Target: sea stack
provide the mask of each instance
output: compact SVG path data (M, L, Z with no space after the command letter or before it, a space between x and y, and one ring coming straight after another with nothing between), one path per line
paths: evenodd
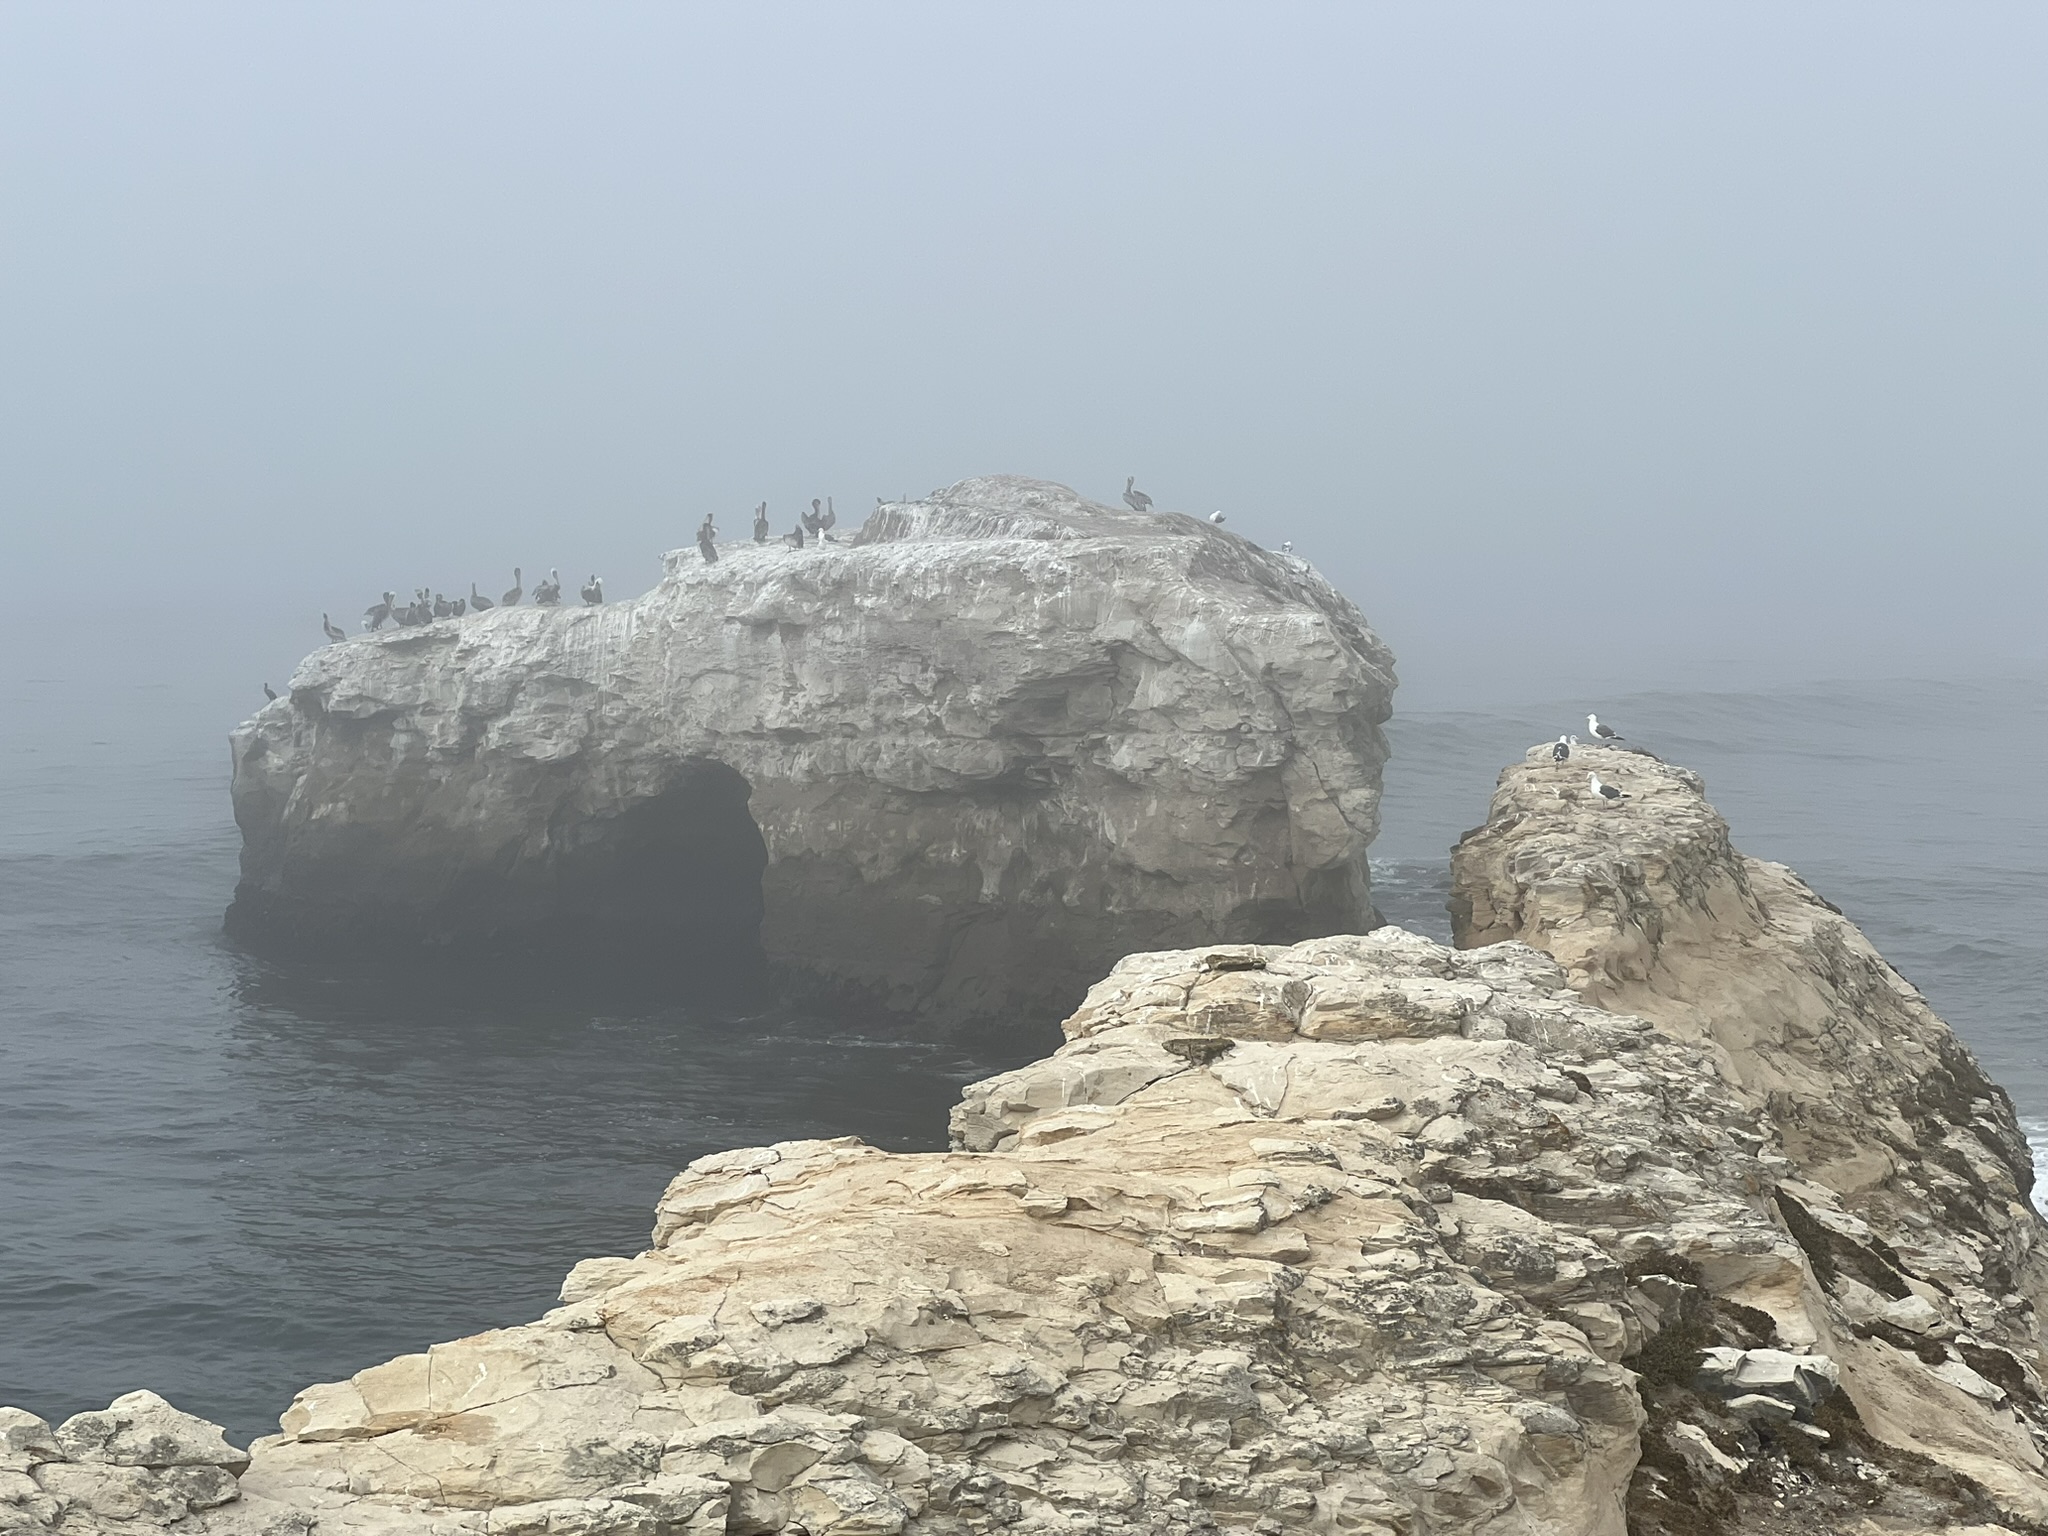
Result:
M289 708L257 716L233 734L234 804L245 847L230 927L260 942L592 953L610 958L735 953L756 933L769 961L947 1020L1028 1015L1050 1026L1115 959L1133 950L1221 941L1285 942L1374 926L1365 851L1375 832L1393 661L1354 606L1308 569L1194 519L1101 506L1047 481L969 479L920 502L881 505L854 540L814 560L774 547L738 547L715 565L678 552L646 596L587 609L500 608L458 625L385 635L308 656L292 679Z

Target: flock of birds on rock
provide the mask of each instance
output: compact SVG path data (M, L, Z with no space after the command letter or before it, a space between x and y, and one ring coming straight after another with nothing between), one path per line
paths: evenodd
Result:
M472 580L469 594L451 599L427 588L416 589L412 601L401 605L395 593L389 590L363 613L363 630L376 633L388 621L400 628L421 627L439 620L462 617L469 613L487 611L495 607L516 607L526 598L521 568L514 568L514 585L495 601L480 593ZM551 568L547 579L536 584L530 597L534 606L560 606L562 589L559 573ZM601 578L593 574L579 591L585 605L595 606L604 602ZM338 642L348 637L324 612L321 625L329 641Z
M363 631L379 632L387 622L398 628L414 628L499 607L515 607L527 600L521 568L514 568L514 585L495 600L481 593L471 580L468 594L451 598L428 588L416 588L411 601L402 603L395 592L387 591L362 614ZM826 543L837 519L832 497L814 498L789 531L779 535L780 542L794 549ZM702 559L706 564L719 561L715 515L706 513L694 537ZM561 606L562 584L558 571L551 569L546 580L536 583L529 601L536 607ZM773 532L766 500L754 507L752 527L753 543L765 546L779 538ZM1153 508L1153 498L1135 486L1135 476L1128 476L1122 499L1134 511L1144 513ZM584 604L596 607L604 602L602 578L593 574L579 590ZM350 638L324 611L321 615L322 629L329 643L339 643ZM1220 527L1227 519L1219 509L1208 515L1207 521ZM275 701L276 693L267 682L263 685L266 697ZM1291 554L1293 547L1291 541L1282 543L1281 552Z
M1604 745L1626 741L1625 737L1599 720L1597 714L1589 713L1587 717L1587 730L1592 744ZM1610 804L1632 797L1615 786L1603 782L1596 772L1588 772L1589 792L1604 802ZM1573 748L1581 745L1576 734L1561 734L1551 746L1551 758L1554 763L1563 764L1569 760Z

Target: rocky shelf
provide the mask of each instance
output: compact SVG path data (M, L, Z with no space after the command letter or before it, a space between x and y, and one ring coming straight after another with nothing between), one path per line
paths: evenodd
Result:
M1557 768L1544 748L1504 774L1488 820L1454 856L1458 949L1397 930L1131 954L1088 992L1055 1055L966 1090L948 1153L891 1155L850 1140L789 1142L702 1158L670 1184L645 1252L576 1264L553 1312L304 1390L243 1465L213 1432L142 1393L58 1427L0 1414L0 1522L40 1533L324 1531L452 1536L1160 1532L1703 1536L1707 1533L2036 1533L2048 1528L2041 1318L2048 1278L2012 1108L1913 989L1792 872L1738 855L1695 775L1644 756L1597 748ZM1584 757L1633 797L1612 807L1583 795Z
M1121 954L1239 936L1281 942L1373 925L1366 850L1375 832L1393 661L1354 607L1303 563L1186 516L1111 510L1047 482L1004 477L963 481L925 501L880 507L850 541L807 548L724 544L716 564L684 550L647 596L593 607L506 609L333 643L305 659L281 697L233 734L234 806L245 844L230 929L260 944L566 954L613 966L731 967L758 944L767 961L906 1009L952 1020L1020 1016L1051 1026Z

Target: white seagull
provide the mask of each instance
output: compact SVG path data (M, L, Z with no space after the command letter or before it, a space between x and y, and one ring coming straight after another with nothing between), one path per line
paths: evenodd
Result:
M1283 541L1282 552L1291 554L1293 547L1291 540Z
M1554 762L1561 763L1567 761L1570 755L1570 748L1567 736L1561 734L1551 749L1551 755Z
M1628 797L1625 793L1613 786L1602 783L1596 773L1589 773L1589 787L1593 793L1608 802L1615 802Z
M1600 723L1596 715L1590 713L1587 717L1589 734L1595 742L1608 742L1624 740L1622 736L1611 728Z
M1213 524L1220 525L1225 522L1225 515L1221 510L1217 510L1211 513L1208 520Z

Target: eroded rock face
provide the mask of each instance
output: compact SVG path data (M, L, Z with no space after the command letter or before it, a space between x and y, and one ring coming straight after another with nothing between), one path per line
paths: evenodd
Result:
M1503 774L1485 826L1466 836L1453 856L1453 917L1461 945L1520 940L1553 954L1585 1001L1637 1015L1712 1052L1721 1078L1761 1117L1778 1221L1806 1251L1811 1341L1838 1365L1842 1389L1872 1441L1957 1473L1998 1509L2048 1525L2048 1395L2044 1395L2042 1308L2048 1305L2043 1223L2027 1201L2034 1171L2009 1101L1921 997L1846 919L1786 868L1737 854L1697 775L1636 752L1581 748L1568 765L1553 765L1545 746ZM1676 1395L1670 1425L1652 1424L1653 1473L1634 1511L1645 1532L1659 1531L1657 1504L1695 1507L1729 1479L1695 1448L1670 1437L1686 1407ZM1632 797L1608 806L1585 792L1587 766Z
M1021 1006L1055 1019L1122 953L1224 938L1282 940L1373 925L1365 852L1375 830L1392 660L1353 607L1302 563L1186 517L1113 511L1046 482L1001 478L965 481L927 501L880 509L852 541L802 550L728 543L715 565L681 552L649 595L595 608L507 609L327 646L301 663L288 693L234 733L234 799L245 851L232 923L241 932L294 940L513 946L544 939L583 949L660 950L691 934L713 955L759 932L770 957L949 1016L986 1015Z

